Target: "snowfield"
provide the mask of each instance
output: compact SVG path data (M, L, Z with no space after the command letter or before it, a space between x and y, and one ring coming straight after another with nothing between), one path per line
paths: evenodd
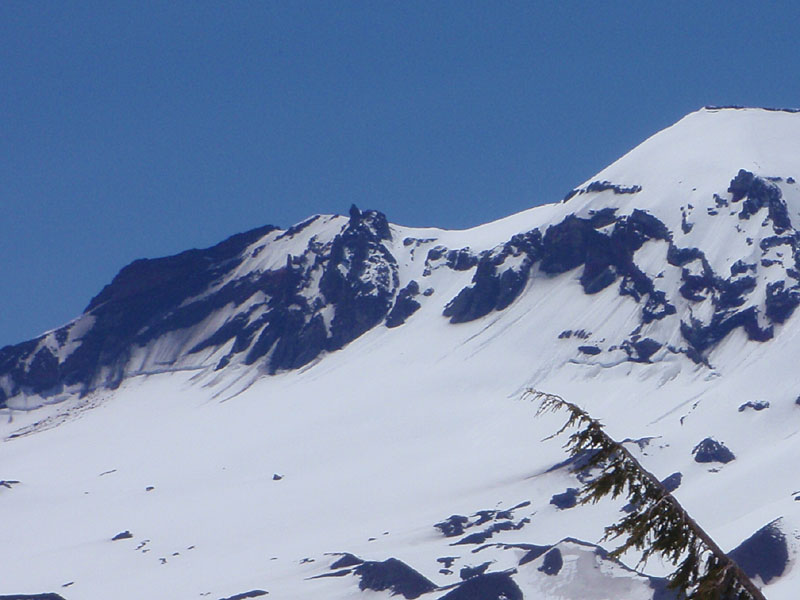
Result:
M0 511L0 594L56 593L68 600L264 597L338 600L398 597L432 599L662 600L673 597L662 581L671 566L629 554L620 562L605 555L620 542L602 540L604 529L624 515L625 498L576 507L570 501L581 484L562 447L565 437L546 440L564 422L565 414L536 415L537 406L524 395L529 387L560 395L597 416L660 480L681 473L675 496L726 552L774 522L737 556L770 600L795 600L800 578L795 566L800 537L800 482L791 467L800 452L800 382L796 365L800 350L797 261L800 251L800 114L758 109L702 109L659 133L580 186L572 197L463 232L389 226L387 238L374 211L316 218L294 233L272 230L243 243L236 265L213 275L205 288L174 300L170 312L213 303L214 308L183 327L163 325L171 313L136 329L122 355L90 372L40 386L35 363L45 347L59 366L81 348L112 303L130 298L114 288L65 331L50 332L27 346L0 349ZM300 322L297 338L283 331L261 356L279 299ZM724 444L736 459L698 463L692 451L708 437ZM412 303L396 328L383 324L405 288ZM221 296L244 280L263 282L239 296ZM336 268L355 292L350 297L331 283ZM301 279L284 298L283 276L296 272ZM377 325L365 326L361 306L377 311ZM347 231L367 232L350 245Z

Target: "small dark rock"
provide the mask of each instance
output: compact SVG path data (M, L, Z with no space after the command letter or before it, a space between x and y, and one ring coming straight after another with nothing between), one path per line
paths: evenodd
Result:
M402 324L421 307L420 303L413 299L420 293L418 282L411 280L404 288L399 291L393 307L386 318L386 326L390 328L396 327Z
M114 541L126 539L129 539L133 537L132 533L130 531L126 530L117 534L113 537L111 538L113 542Z
M478 517L476 521L472 524L477 525L481 525L494 519L497 511L493 510L485 510L476 512L474 516Z
M433 591L436 587L432 582L404 563L395 558L390 558L382 562L368 561L356 567L354 571L360 578L359 587L362 591L367 589L375 591L383 591L388 590L397 595L401 595L408 600L414 599L425 593Z
M578 349L581 353L589 355L596 355L601 353L603 351L599 347L590 345L583 345L578 347Z
M800 291L792 287L787 287L784 281L776 281L768 284L766 290L766 297L765 301L767 317L773 322L782 323L786 321L793 313L797 306L800 305Z
M766 401L748 401L740 406L738 409L738 412L744 412L747 408L752 409L756 411L760 411L766 409L770 407L770 403Z
M708 463L712 462L727 463L735 459L735 455L722 443L710 438L705 438L691 451L694 456L694 460L699 463Z
M626 194L635 194L641 191L642 187L639 185L624 186L612 183L604 180L605 181L592 181L585 189L586 192L594 192L611 191L615 194L621 195Z
M650 362L650 358L662 347L662 344L650 338L644 338L630 344L635 352L635 356L631 354L631 359L635 362L642 362L646 363Z
M282 479L283 477L282 475L275 473L274 475L273 473L272 480L274 481L278 481Z
M447 537L455 537L463 534L466 527L470 526L468 517L460 515L453 515L445 520L433 526L438 529Z
M565 492L553 495L550 501L550 504L555 505L557 509L562 510L576 507L579 490L576 488L568 488Z
M666 488L667 492L671 493L677 489L681 485L682 481L682 472L675 472L667 477L660 483Z
M453 545L480 544L491 538L496 533L501 531L516 530L521 529L530 520L526 518L515 524L509 521L496 522L482 531L476 532L469 535L452 544Z
M684 234L688 234L692 229L694 225L693 223L688 222L685 213L682 217L681 228ZM716 211L714 211L714 214L716 214Z
M559 549L557 548L553 548L545 554L542 565L538 570L549 576L556 575L559 573L563 565L563 558Z
M474 267L478 263L479 257L471 253L468 249L464 248L465 249L451 250L446 254L446 262L447 266L456 271L465 271Z

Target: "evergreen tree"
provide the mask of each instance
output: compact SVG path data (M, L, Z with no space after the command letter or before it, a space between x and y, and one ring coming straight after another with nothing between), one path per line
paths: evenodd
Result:
M654 555L659 555L677 567L669 577L669 585L687 600L765 600L764 596L742 570L689 515L678 501L653 474L646 470L624 446L606 434L601 423L579 407L558 396L531 389L526 392L526 397L540 403L537 414L565 410L568 415L567 421L550 439L572 430L564 446L572 456L588 456L587 470L597 469L600 473L586 480L579 494L581 504L595 503L610 494L613 499L625 493L633 509L618 522L605 528L604 540L624 538L623 543L610 555L618 557L632 548L641 552L640 566Z

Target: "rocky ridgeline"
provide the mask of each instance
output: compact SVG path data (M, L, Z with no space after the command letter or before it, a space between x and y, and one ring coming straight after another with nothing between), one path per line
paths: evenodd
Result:
M118 385L125 376L136 372L141 351L169 340L182 340L159 353L160 367L187 366L222 369L231 364L256 365L268 373L300 368L327 352L334 352L376 326L398 328L414 315L435 291L424 280L438 269L473 273L471 282L444 305L443 315L453 324L469 322L510 307L530 285L546 285L548 280L581 268L578 280L584 294L592 296L615 286L618 294L639 304L639 325L631 331L618 332L619 339L609 346L593 340L589 334L574 337L576 356L588 360L619 352L625 360L648 363L660 352L683 354L698 364L706 364L709 351L737 327L752 340L764 342L775 336L775 326L787 322L800 302L800 234L793 228L777 178L765 179L741 169L708 211L708 219L722 210L735 210L739 221L762 218L761 262L735 261L725 273L715 272L702 248L682 247L664 222L646 210L635 209L624 215L609 206L581 216L572 214L549 226L519 233L495 248L477 254L468 248L429 247L437 240L406 238L401 243L417 261L416 249L427 248L420 280L401 281L391 229L383 213L353 207L334 235L322 235L324 217L314 217L282 233L270 225L234 236L213 247L152 260L138 260L127 266L90 302L82 318L34 340L0 349L0 407L15 396L48 396ZM680 270L678 289L666 289L636 264L636 252L651 242L665 245L664 268ZM304 251L288 253L281 266L264 270L244 268L262 253L275 255L299 235L306 239ZM642 188L597 182L571 195L636 196ZM674 319L674 326L661 329L680 332L681 345L646 333L651 322ZM701 320L690 307L710 302L712 315ZM778 251L790 257L790 266L767 256ZM769 284L759 287L758 275L771 268ZM682 233L693 228L683 208ZM565 306L556 306L553 314L563 314Z

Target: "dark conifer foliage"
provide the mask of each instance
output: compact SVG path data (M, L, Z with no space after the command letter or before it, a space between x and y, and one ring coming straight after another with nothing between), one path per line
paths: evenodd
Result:
M632 548L641 552L640 565L653 555L659 555L677 567L669 577L670 587L687 600L765 600L764 596L732 558L726 555L659 480L642 466L626 447L606 434L601 423L578 406L558 396L530 389L525 396L540 404L537 414L565 410L569 416L563 426L548 439L571 431L564 446L571 456L590 456L585 470L598 472L584 481L578 500L581 504L596 503L610 494L613 499L625 494L633 509L616 523L606 527L604 540L623 538L623 543L610 555L618 557Z

